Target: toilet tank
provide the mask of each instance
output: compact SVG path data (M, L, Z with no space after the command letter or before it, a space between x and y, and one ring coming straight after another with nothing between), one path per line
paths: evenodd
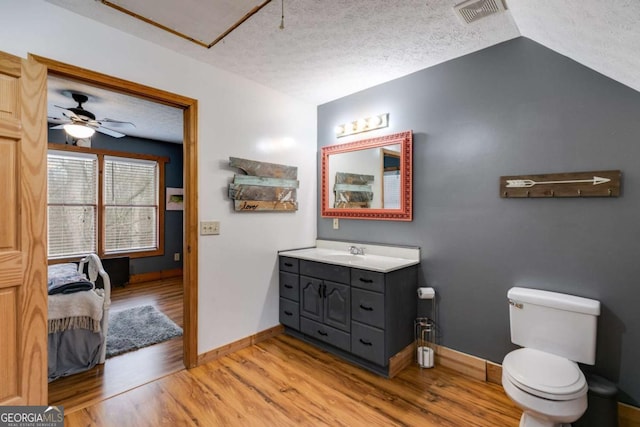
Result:
M510 320L511 341L520 346L539 350L564 357L570 360L591 365L595 364L597 325L597 318L600 313L600 301L569 295L541 290L518 287L513 287L508 292Z

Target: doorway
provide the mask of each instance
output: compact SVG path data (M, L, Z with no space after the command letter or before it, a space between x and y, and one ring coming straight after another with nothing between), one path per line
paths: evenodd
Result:
M197 222L198 217L197 202L197 100L102 74L35 55L29 56L47 67L48 75L79 81L105 89L142 98L147 100L182 109L183 113L183 167L184 201L183 288L183 363L186 368L191 368L197 366L197 301L198 279L197 273L198 245Z

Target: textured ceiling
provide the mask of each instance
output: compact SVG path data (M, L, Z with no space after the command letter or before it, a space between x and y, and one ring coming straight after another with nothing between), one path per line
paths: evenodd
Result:
M279 29L281 18L281 0L273 0L229 34L219 43L208 49L106 6L99 1L75 0L46 0L52 3L108 25L257 82L309 103L320 104L522 35L577 61L636 90L640 89L640 32L637 27L640 5L639 0L505 0L508 11L465 25L456 15L452 7L461 0L284 0L284 30ZM214 12L224 16L229 12L229 0L188 1L162 0L164 16L181 15L176 19L183 28L192 19L194 32L206 26L206 17ZM145 0L125 0L129 4L143 4ZM192 8L202 8L196 14Z
M77 107L77 103L71 98L71 93L80 93L88 96L89 100L83 104L82 108L94 114L98 120L109 118L109 119L134 123L135 127L110 123L107 127L118 132L131 136L181 144L183 140L183 111L180 109L148 101L143 99L109 91L82 83L53 76L49 76L47 81L48 91L47 101L48 105L48 117L63 119L64 108ZM61 121L49 119L49 123L57 124Z

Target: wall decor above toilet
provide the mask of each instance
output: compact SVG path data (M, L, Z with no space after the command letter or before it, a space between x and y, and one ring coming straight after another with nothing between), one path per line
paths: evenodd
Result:
M245 174L236 174L233 181L229 186L228 194L230 199L234 201L234 211L297 211L298 207L297 198L297 189L299 185L297 178L297 167L270 163L239 158L229 157L230 166L240 169Z
M500 198L554 198L577 197L616 197L620 196L622 174L620 170L563 173L530 175L506 176L500 177Z

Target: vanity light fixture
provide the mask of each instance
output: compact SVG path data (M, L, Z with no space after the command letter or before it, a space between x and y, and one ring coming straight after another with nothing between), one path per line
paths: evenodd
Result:
M66 133L71 136L78 139L83 139L91 137L95 133L95 129L91 127L85 125L74 123L69 124L65 124L63 127Z
M358 133L365 132L386 127L388 126L389 113L384 113L365 118L363 118L344 124L338 125L335 129L336 137L342 137Z

